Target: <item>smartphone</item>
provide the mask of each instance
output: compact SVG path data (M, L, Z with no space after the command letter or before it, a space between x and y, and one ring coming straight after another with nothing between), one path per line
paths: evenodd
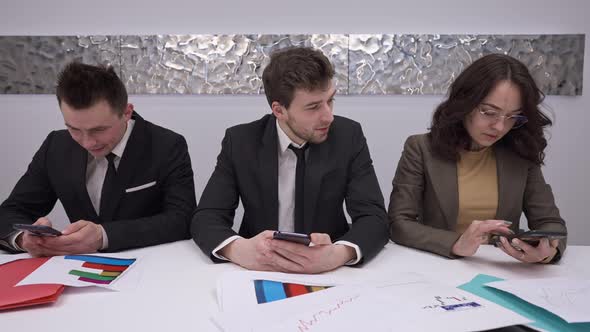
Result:
M297 233L289 232L275 231L273 235L273 239L283 240L297 243L302 244L307 246L310 244L311 240L310 236L306 234Z
M16 224L14 224L13 227L15 230L26 231L30 232L32 235L39 236L51 236L53 237L62 235L63 234L59 231L51 227L43 225Z
M567 232L548 231L540 230L534 230L526 231L520 230L517 234L511 235L496 235L492 236L490 242L497 246L497 243L500 242L500 237L502 236L507 238L510 243L512 239L516 238L532 246L537 246L542 238L546 238L550 240L557 239L563 239L567 237Z

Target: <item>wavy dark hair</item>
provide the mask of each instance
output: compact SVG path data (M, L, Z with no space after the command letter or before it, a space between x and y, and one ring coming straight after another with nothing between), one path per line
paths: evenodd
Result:
M553 123L539 108L545 96L540 90L524 64L515 58L501 54L489 54L475 61L459 74L448 90L448 98L437 107L434 113L429 135L434 154L445 160L456 161L460 158L459 153L460 149L469 149L471 142L471 138L464 126L464 118L473 111L498 84L503 81L509 81L519 88L522 102L522 111L529 121L522 127L510 131L496 143L506 146L514 151L521 157L541 166L545 157L544 150L547 145L547 141L544 135L544 127L549 126Z
M293 99L296 89L303 89L307 91L311 91L317 89L322 89L329 85L330 81L335 75L334 69L328 58L319 50L314 49L310 47L291 47L275 51L271 54L270 61L264 70L262 77L264 89L268 102L271 107L275 100L288 109Z
M100 65L96 66L75 62L70 62L58 76L56 91L59 106L64 101L75 110L80 110L88 108L103 100L107 101L115 114L121 116L126 108L128 100L128 95L124 84L117 75L113 67Z

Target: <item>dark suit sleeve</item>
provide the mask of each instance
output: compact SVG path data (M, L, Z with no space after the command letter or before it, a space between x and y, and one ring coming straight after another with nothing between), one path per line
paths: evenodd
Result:
M393 188L391 193L388 213L390 224L390 236L393 241L402 245L432 252L451 258L459 257L451 253L452 247L461 235L453 231L428 226L426 221L419 221L419 217L422 213L424 190L425 186L424 161L417 137L413 136L406 141L393 181Z
M196 243L206 255L210 256L213 261L219 262L221 261L211 255L212 251L222 242L228 238L237 234L232 228L235 211L238 205L239 199L239 194L234 171L234 167L231 156L232 154L232 143L230 132L227 130L225 136L222 142L222 148L217 160L216 166L204 190L195 213L192 219L191 228L192 237Z
M151 216L127 220L117 220L113 222L102 224L107 234L109 243L107 251L117 251L129 248L150 246L189 238L189 224L190 218L196 206L193 172L186 142L184 138L180 136L165 157L166 161L162 164L163 169L159 178L164 192L161 212ZM159 201L153 204L160 204Z
M25 173L19 180L12 191L10 195L0 206L0 238L8 238L13 232L12 225L17 223L30 224L34 223L39 218L45 216L52 210L57 200L57 196L52 187L47 174L46 163L46 158L53 136L52 132L45 140L40 148L35 154ZM7 247L6 249L12 251L15 249Z
M527 218L529 228L533 230L539 230L552 231L567 232L565 222L561 217L558 209L555 204L554 197L550 185L546 183L539 165L532 165L529 169L524 196L523 205L523 210ZM563 254L566 248L566 239L560 241L558 248L560 254Z
M367 144L361 128L358 126L356 131L352 137L352 159L349 168L349 176L345 200L348 213L352 220L352 227L344 236L338 239L351 242L359 246L363 257L359 263L365 262L375 256L384 246L388 242L387 227L387 215L384 207L383 196L379 186L372 162Z

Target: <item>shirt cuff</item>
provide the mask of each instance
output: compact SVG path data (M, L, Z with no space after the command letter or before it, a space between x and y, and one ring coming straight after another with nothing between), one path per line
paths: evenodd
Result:
M26 252L26 250L25 250L18 245L16 241L19 235L20 235L24 232L23 231L19 231L11 234L8 238L8 243L17 251Z
M102 245L100 249L100 250L104 250L108 248L108 237L104 228L102 225L97 225L100 227L102 234Z
M344 265L354 265L358 263L362 258L362 254L360 249L358 245L352 243L347 241L341 241L343 240L333 243L336 244L344 245L350 247L351 247L355 250L356 254L356 259L353 259L345 263Z
M219 245L215 248L213 250L211 254L216 258L220 259L221 260L229 261L230 260L223 256L217 253L219 252L219 251L229 244L235 240L242 238L241 236L235 235L234 235L225 240Z

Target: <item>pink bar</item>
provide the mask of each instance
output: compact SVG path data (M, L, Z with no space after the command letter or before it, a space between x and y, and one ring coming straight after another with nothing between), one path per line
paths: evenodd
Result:
M99 284L111 284L109 283L113 280L97 280L88 278L80 277L78 280L86 282L89 282Z

